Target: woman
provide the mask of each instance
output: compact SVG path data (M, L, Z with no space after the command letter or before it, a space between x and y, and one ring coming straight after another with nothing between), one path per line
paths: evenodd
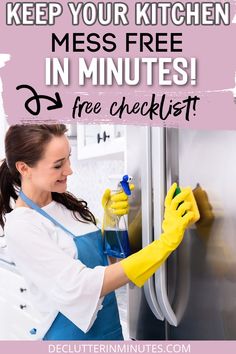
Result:
M103 252L101 231L97 228L95 218L89 210L86 202L77 199L66 191L68 176L72 174L70 163L70 146L65 134L66 128L62 123L53 125L19 125L11 126L6 134L5 145L6 158L0 168L0 223L5 231L9 252L17 267L27 282L33 304L42 314L42 322L38 328L31 332L37 339L52 340L123 340L114 290L131 281L141 287L182 240L185 229L190 223L196 221L197 215L190 189L185 189L177 196L173 198L176 184L172 186L166 198L165 207L165 218L163 224L164 233L155 241L140 251L117 263L108 265L107 259ZM112 206L114 214L121 207L120 213L127 211L127 199L120 197ZM106 194L106 201L110 203L110 196Z

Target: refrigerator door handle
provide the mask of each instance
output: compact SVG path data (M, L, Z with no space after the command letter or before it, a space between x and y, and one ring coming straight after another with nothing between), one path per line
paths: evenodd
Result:
M153 241L152 213L152 189L151 168L152 170L151 161L152 161L151 154L151 138L150 127L144 127L144 143L145 147L143 153L142 165L141 174L142 182L142 186L146 186L146 189L142 188L141 194L142 202L142 246L145 247ZM157 300L154 282L154 278L152 277L145 283L144 288L144 292L147 302L149 306L156 318L160 320L165 320Z
M162 311L163 315L170 325L177 327L178 325L178 320L172 308L167 294L166 281L166 265L164 264L155 275L156 290L158 302Z
M153 313L158 320L164 320L164 316L161 311L159 304L158 304L156 295L155 291L154 282L153 278L151 278L145 283L144 287L144 291L145 297L150 308Z
M159 236L162 232L162 223L164 211L164 202L166 191L166 180L168 173L166 163L166 128L152 128L152 160L153 192L153 206L154 210L153 214L154 234L155 238L159 238ZM177 326L178 322L177 318L170 304L167 292L167 284L166 261L158 270L155 274L155 280L157 300L160 307L163 315L170 325Z

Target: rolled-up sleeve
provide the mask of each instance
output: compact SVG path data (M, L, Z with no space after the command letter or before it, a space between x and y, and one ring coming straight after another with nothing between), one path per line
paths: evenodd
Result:
M60 248L55 241L51 239L48 229L42 224L32 221L17 220L14 224L10 223L6 223L5 230L9 252L12 258L19 270L25 278L31 282L38 288L55 304L55 308L69 319L84 332L88 331L95 320L103 299L100 295L103 283L105 266L98 266L92 269L87 267L77 259L74 259Z

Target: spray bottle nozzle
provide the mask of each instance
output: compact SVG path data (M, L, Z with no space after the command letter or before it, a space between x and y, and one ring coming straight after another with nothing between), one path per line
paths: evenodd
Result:
M122 181L121 179L120 184L123 190L126 195L131 195L131 192L129 184L132 179L132 177L128 175L124 175L122 178Z

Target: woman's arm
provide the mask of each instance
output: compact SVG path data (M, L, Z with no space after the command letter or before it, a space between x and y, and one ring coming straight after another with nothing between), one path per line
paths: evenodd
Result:
M128 283L129 279L126 275L119 261L106 267L105 270L103 284L101 292L101 297L102 297L113 291L118 288Z
M160 235L159 239L152 242L141 250L122 260L118 263L106 267L104 277L101 293L101 297L121 286L125 284L130 280L136 285L140 287L144 285L148 278L151 277L167 258L179 245L183 238L185 230L190 224L196 222L199 218L199 214L194 197L190 188L183 189L180 194L179 194L173 198L176 187L176 183L174 183L168 192L165 202L165 211L164 220L162 226L164 232Z

